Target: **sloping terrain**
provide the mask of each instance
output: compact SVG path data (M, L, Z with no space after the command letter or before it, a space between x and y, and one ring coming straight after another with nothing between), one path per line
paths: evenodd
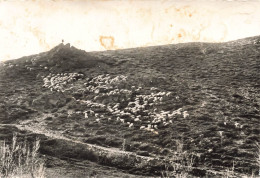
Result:
M87 53L70 46L61 44L47 52L14 60L6 61L0 64L0 118L1 124L12 124L21 130L43 135L41 153L61 159L72 159L82 163L87 160L103 165L118 168L132 174L158 176L164 171L173 171L179 163L191 176L224 175L226 171L232 169L235 176L259 174L259 164L256 157L258 153L256 144L260 142L259 134L260 128L260 115L259 111L260 101L259 91L260 77L260 36L226 43L191 43L150 47L111 51Z

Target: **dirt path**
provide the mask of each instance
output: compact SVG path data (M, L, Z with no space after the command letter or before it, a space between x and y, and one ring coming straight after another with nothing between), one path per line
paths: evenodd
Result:
M125 156L130 157L128 156L133 156L137 159L141 160L143 163L147 163L151 161L163 161L159 159L152 157L138 155L132 152L124 151L120 150L116 148L108 148L100 146L82 142L77 140L68 138L61 135L60 133L52 131L43 130L39 127L35 126L32 127L24 125L14 124L0 124L0 127L9 126L14 127L22 131L30 132L39 135L43 135L47 137L48 138L66 141L72 143L84 145L87 149L96 152L101 152L107 154L113 154L119 156ZM222 176L226 176L227 172L222 172L213 170L209 170L211 169L205 167L203 168L187 166L183 167L190 169L188 170L193 170L194 169L207 172L209 174L214 177ZM231 177L243 177L247 176L247 175L239 173L232 172L228 175ZM181 166L179 164L175 163L177 166Z

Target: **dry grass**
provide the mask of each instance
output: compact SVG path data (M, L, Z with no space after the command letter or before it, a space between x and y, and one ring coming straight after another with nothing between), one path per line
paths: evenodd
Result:
M178 140L176 141L177 145L176 154L171 158L170 163L165 165L165 171L162 171L162 177L171 177L180 178L184 178L188 177L194 163L194 157L189 153L183 150L183 146L184 146L182 141L178 141Z
M256 160L259 167L259 171L260 169L260 144L258 143L256 143L257 151L256 156Z
M3 177L7 178L12 177L23 177L42 178L44 177L45 169L44 163L39 157L38 151L40 146L40 141L37 137L35 141L30 147L30 145L26 140L22 142L17 142L17 136L15 133L10 144L7 144L5 140L0 146L0 176Z
M258 173L259 175L257 176L260 176L260 145L257 141L256 145L257 149L256 156L256 160L258 167Z

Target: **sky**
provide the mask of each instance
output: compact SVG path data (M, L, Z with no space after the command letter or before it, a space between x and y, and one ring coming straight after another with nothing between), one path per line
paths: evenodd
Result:
M189 42L224 42L252 36L260 35L260 0L210 0L206 1L192 0L94 0L0 0L0 61L18 58L24 56L46 51L56 46L63 40L80 49L91 51L109 50L138 47L180 43Z

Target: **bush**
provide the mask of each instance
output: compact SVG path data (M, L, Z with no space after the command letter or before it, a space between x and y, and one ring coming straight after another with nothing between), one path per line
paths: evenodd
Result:
M11 144L7 144L4 140L3 142L0 146L0 176L3 177L7 178L12 177L23 177L42 178L44 177L45 169L44 163L39 157L38 152L40 145L40 140L38 139L34 142L32 146L29 145L26 140L24 142L20 143L17 142L17 136L18 135L14 134Z
M189 153L183 149L184 145L182 140L176 140L176 150L175 154L171 156L170 161L169 163L165 164L165 170L161 172L163 178L164 177L169 177L184 178L188 177L188 176L191 172L194 164L195 158L191 153Z

